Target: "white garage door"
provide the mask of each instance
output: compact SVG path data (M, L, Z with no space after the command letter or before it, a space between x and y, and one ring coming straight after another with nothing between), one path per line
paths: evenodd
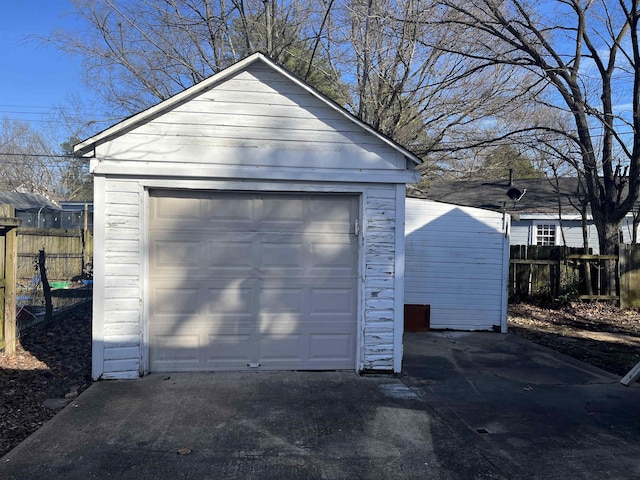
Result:
M355 367L357 294L357 243L354 228L358 212L358 197L348 196L189 192L156 190L150 193L149 251L150 291L150 371L200 371L255 368L266 369L351 369Z

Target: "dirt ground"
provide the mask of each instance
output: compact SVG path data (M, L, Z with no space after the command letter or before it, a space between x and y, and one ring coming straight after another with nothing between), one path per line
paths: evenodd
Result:
M555 308L522 303L509 305L509 332L623 377L640 361L640 310L623 310L604 303L588 303L574 302Z
M20 338L17 354L9 358L0 352L0 457L6 453L39 428L91 383L91 328L90 307L86 305L75 311L53 320L51 324L45 329L40 326L29 331Z
M84 308L55 320L47 329L33 330L22 336L17 356L9 358L0 353L0 458L50 419L64 406L90 385L91 359L91 321L89 308ZM603 304L572 303L558 308L552 308L522 303L509 306L509 329L512 333L621 376L625 374L640 361L640 312L635 310L622 310Z

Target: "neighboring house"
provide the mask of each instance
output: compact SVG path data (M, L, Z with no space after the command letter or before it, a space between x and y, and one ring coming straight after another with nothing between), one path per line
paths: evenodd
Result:
M517 179L510 184L508 180L488 181L434 181L426 195L430 199L465 206L472 206L512 214L510 237L511 245L564 245L574 247L584 247L582 221L580 213L576 207L580 208L580 197L578 193L578 183L576 178L558 178L558 190L555 186L555 180L543 179ZM587 214L587 227L588 245L596 255L599 251L597 232L590 213ZM629 243L632 237L633 217L630 213L622 223L621 234L624 242ZM507 194L512 187L516 189L512 192L513 200ZM519 199L515 193L523 194Z
M0 204L10 204L14 206L17 218L21 220L21 227L57 228L60 227L60 206L42 195L33 193L23 193L8 191L0 191Z
M405 184L418 181L418 158L338 106L261 54L255 54L189 89L76 145L75 152L91 158L95 197L95 237L93 343L93 378L132 378L149 372L272 369L354 369L358 371L401 371L404 291L404 228Z
M84 229L85 227L89 230L93 230L93 202L71 201L59 201L61 211L60 216L60 227L68 229Z
M84 228L85 207L88 213L87 228L91 230L93 226L93 203L66 201L55 202L40 194L0 191L0 204L10 204L14 206L17 218L21 220L21 227L79 229Z
M486 330L507 331L507 296L509 257L509 214L475 208L457 206L424 199L406 198L406 233L405 303L413 306L422 305L428 306L429 327L433 329Z

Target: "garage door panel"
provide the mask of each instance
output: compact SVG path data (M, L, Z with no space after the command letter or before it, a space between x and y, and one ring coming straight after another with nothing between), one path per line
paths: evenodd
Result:
M273 232L280 231L294 231L298 232L304 230L305 217L304 212L304 201L301 199L295 199L288 197L264 197L259 204L261 208L261 215L258 227L259 231Z
M214 241L208 241L206 245L207 252L206 253L207 262L205 268L222 269L230 271L239 270L245 275L247 271L253 271L255 243L255 238L248 238L245 234L239 238L234 239L230 238L218 239Z
M293 270L293 272L302 272L304 266L303 261L305 247L303 241L278 241L278 239L265 239L261 242L260 263L260 271L277 270Z
M260 313L291 313L300 315L303 313L304 293L304 289L265 287L260 290L259 296L258 307Z
M239 315L243 314L248 315L254 314L252 310L254 290L251 286L244 287L231 285L223 288L207 288L205 292L206 297L203 301L204 307L202 311L209 315L221 315L230 314Z
M169 335L154 335L153 340L154 348L151 352L151 356L150 360L152 364L160 366L165 365L179 365L191 367L196 367L200 362L200 357L201 347L199 335L181 335L173 333Z
M217 224L224 224L242 229L242 226L246 225L253 224L255 219L255 204L254 199L250 196L244 195L220 194L206 197L203 201L203 206L204 216L206 220L215 222Z
M180 192L177 206L170 206L171 195L165 191L159 203L153 191L150 204L153 214L150 220L150 367L151 371L222 370L246 369L248 364L259 364L266 369L313 369L354 368L356 339L358 241L353 231L358 212L357 197L219 193L197 192L192 199ZM189 218L179 220L180 212L188 212Z
M206 361L209 365L213 364L226 365L230 363L238 364L244 367L248 363L253 362L252 353L253 349L251 339L253 338L251 333L242 334L224 333L216 333L218 334L208 336L208 340Z
M169 194L162 192L157 192L154 197L154 201L150 211L151 220L157 225L165 223L171 224L180 223L200 223L202 216L200 199L194 198L189 192L173 192Z
M201 260L200 254L201 242L184 240L155 240L150 243L151 253L151 258L153 262L152 268L156 271L160 269L169 269L175 272L176 268L185 269L196 269L200 268Z
M306 216L314 219L327 219L336 222L347 222L354 219L357 212L355 203L348 206L350 208L345 208L344 197L339 195L327 195L323 196L312 196L307 199L305 203L306 207Z
M186 315L191 314L195 315L199 312L198 305L200 296L199 288L182 288L175 286L167 288L152 288L151 292L151 302L154 307L152 311L154 315L162 316L163 315Z
M352 333L319 333L309 335L309 361L320 360L327 362L343 362L347 366L353 357L355 341Z
M310 272L312 275L325 274L334 274L345 275L352 277L357 274L356 266L357 264L357 243L355 239L351 240L349 239L341 240L332 236L329 238L323 238L310 242L309 253Z
M303 337L301 334L291 334L289 335L260 335L260 358L261 362L278 361L286 361L298 363L305 359L301 357Z
M351 286L345 286L339 289L336 284L330 288L310 288L309 305L310 315L330 315L342 314L351 316L355 314L356 306L354 301L356 296Z
M326 197L316 197L307 201L305 215L308 219L308 232L315 233L346 234L353 233L354 229L354 224L358 217L357 204L354 202L345 208L344 198L328 196Z

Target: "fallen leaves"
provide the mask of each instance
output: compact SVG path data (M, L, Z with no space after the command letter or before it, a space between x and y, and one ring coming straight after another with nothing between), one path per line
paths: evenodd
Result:
M543 306L523 303L509 305L509 329L512 333L615 374L624 375L640 360L640 310L624 310L605 303L590 303L574 302L559 308L548 308Z
M39 428L90 384L91 352L91 322L90 311L80 311L54 320L49 327L29 331L18 342L16 355L10 357L0 354L0 456L2 456ZM45 400L50 400L45 407Z

